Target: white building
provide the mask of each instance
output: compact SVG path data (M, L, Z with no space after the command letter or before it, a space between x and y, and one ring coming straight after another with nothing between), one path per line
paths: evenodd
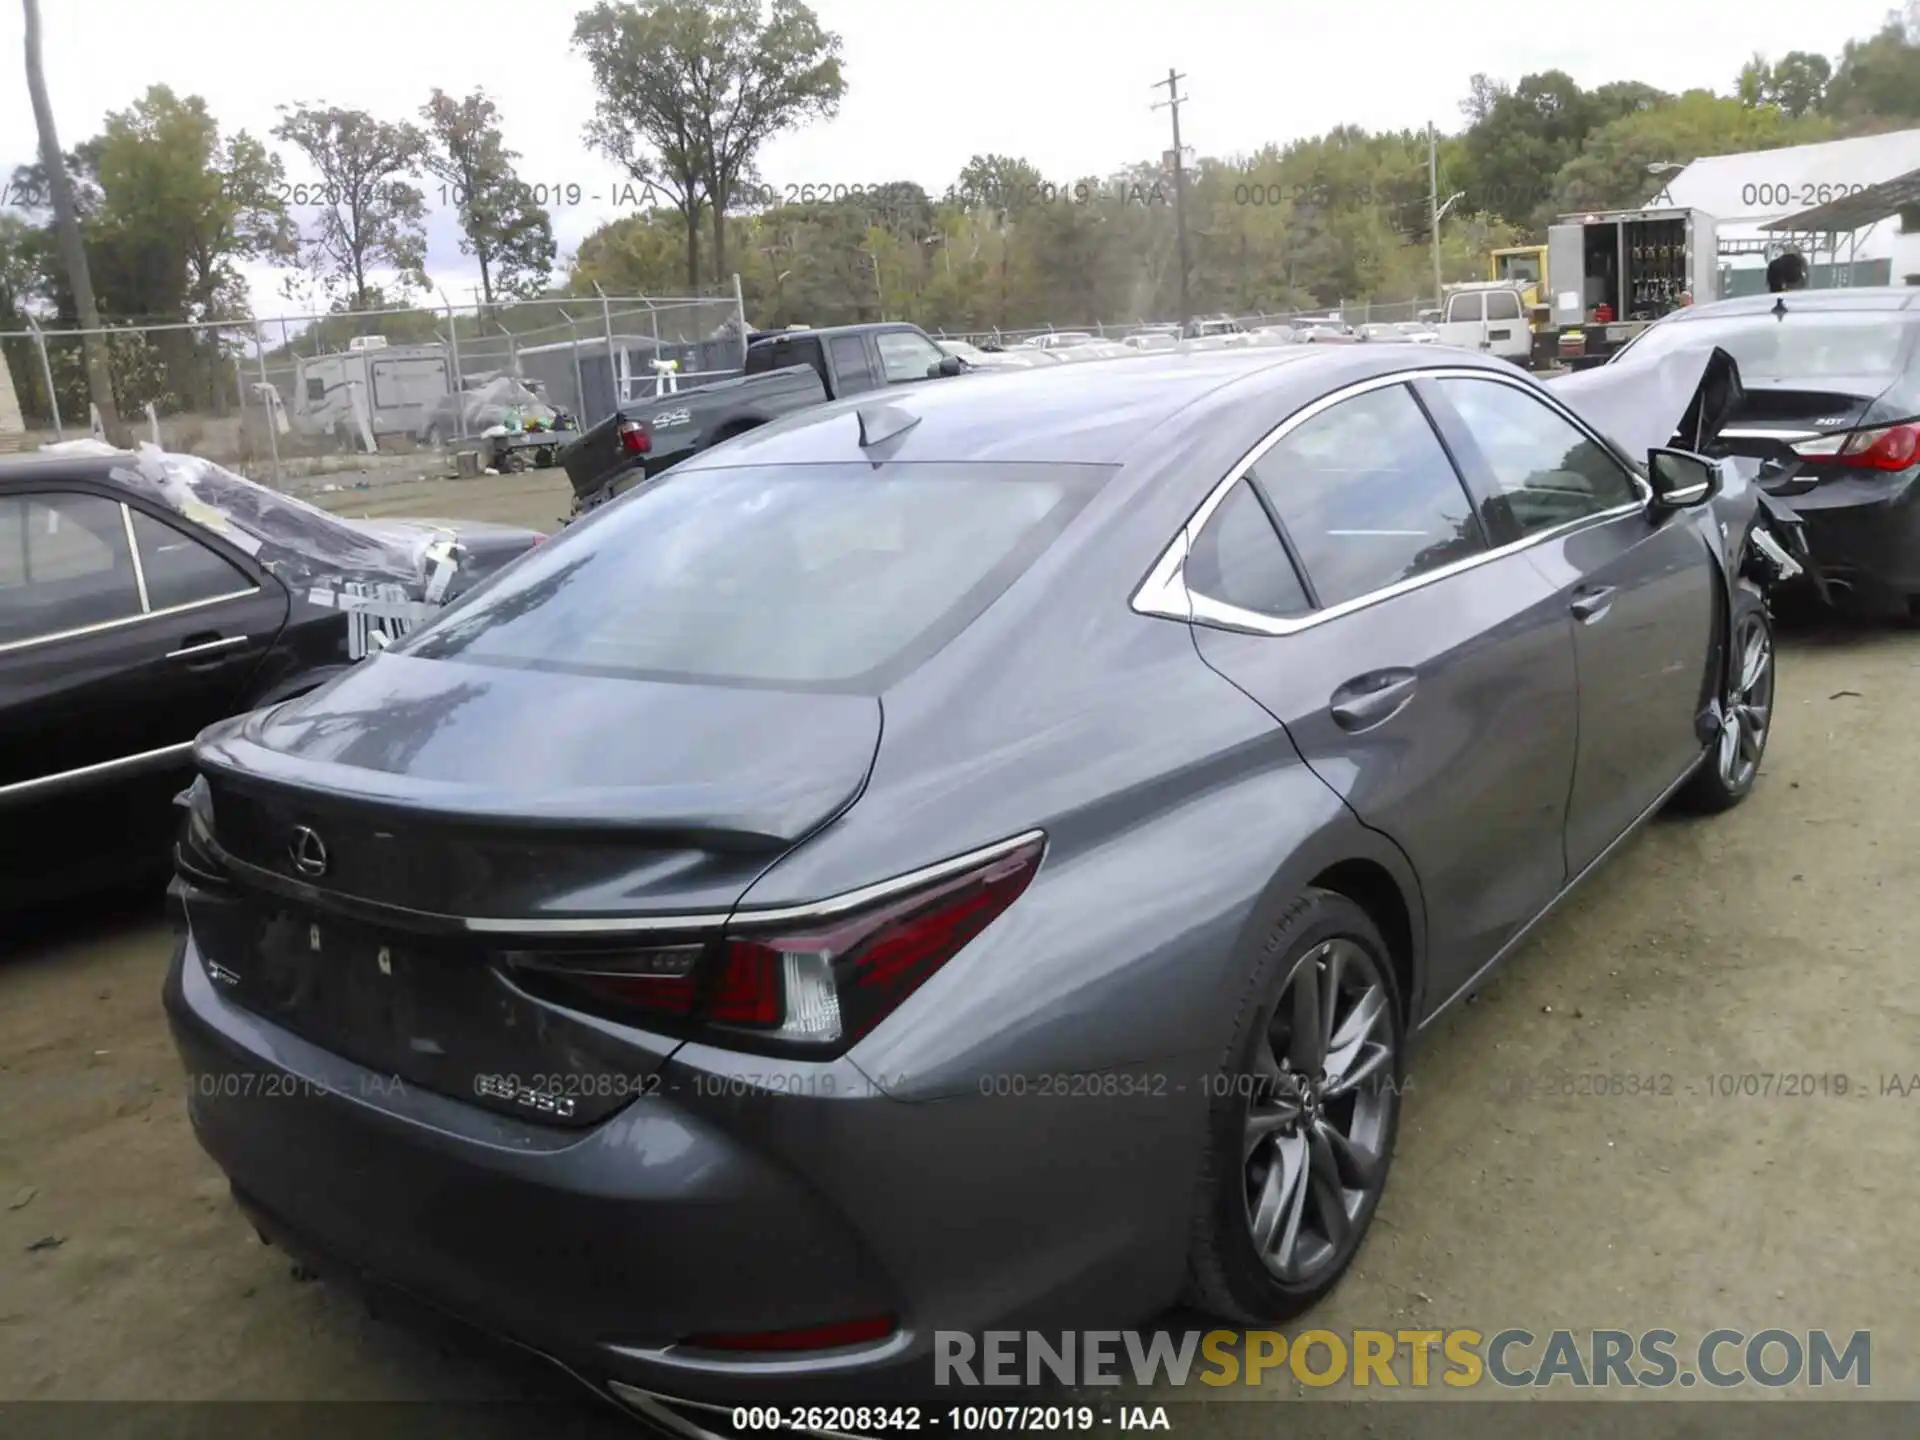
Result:
M1813 286L1900 284L1920 272L1920 222L1911 230L1894 214L1841 233L1789 233L1761 228L1920 171L1920 128L1886 134L1694 160L1670 178L1649 206L1699 208L1715 217L1722 260L1722 296L1763 292L1766 260L1789 244L1806 254L1813 267Z

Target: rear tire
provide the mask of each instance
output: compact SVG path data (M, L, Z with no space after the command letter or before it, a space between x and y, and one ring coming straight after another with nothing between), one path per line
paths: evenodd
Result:
M1386 1185L1397 1131L1405 1038L1402 998L1387 947L1366 912L1344 895L1310 889L1281 916L1243 993L1232 1039L1210 1087L1207 1142L1190 1241L1187 1301L1200 1310L1249 1326L1281 1323L1308 1309L1334 1288L1357 1254Z
M1729 628L1729 652L1732 658L1713 710L1720 730L1696 772L1674 798L1675 808L1700 815L1726 811L1744 800L1754 787L1770 734L1774 700L1774 643L1772 618L1762 593L1748 580L1737 582Z

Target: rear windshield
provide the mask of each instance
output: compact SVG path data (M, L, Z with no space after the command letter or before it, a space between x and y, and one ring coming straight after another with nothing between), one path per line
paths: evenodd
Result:
M1902 314L1882 310L1789 312L1781 317L1769 312L1712 319L1689 319L1651 326L1620 354L1644 360L1684 349L1718 346L1734 356L1744 381L1791 381L1828 376L1891 376L1898 373L1902 352L1912 334L1912 323Z
M671 472L560 534L398 649L420 657L615 677L720 681L794 688L877 690L950 640L1025 570L1071 519L1108 469L1102 466L904 464L749 467Z

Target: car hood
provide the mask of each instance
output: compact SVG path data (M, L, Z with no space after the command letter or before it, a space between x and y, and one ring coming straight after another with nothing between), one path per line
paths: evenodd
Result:
M1638 463L1649 450L1677 445L1694 451L1704 448L1738 406L1743 393L1736 361L1723 349L1706 345L1700 349L1669 352L1649 361L1636 361L1630 356L1616 362L1547 379L1544 385Z

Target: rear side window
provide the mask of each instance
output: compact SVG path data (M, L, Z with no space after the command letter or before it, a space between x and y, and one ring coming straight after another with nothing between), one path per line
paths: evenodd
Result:
M838 382L838 392L843 395L869 390L877 387L878 382L873 373L864 338L858 334L829 337L828 344L834 372Z
M1261 457L1249 473L1276 511L1322 607L1334 606L1480 553L1488 548L1472 502L1423 411L1403 384L1346 399L1300 425Z
M1195 541L1184 567L1184 580L1192 592L1235 607L1278 618L1305 615L1312 607L1277 531L1250 485L1243 480L1232 487Z
M415 656L614 677L705 680L793 688L877 690L948 642L1041 555L1095 489L1108 467L1064 465L863 464L725 468L670 473L548 541L497 581L398 648Z
M141 615L143 608L120 503L100 497L69 492L0 498L0 645L43 638Z
M254 588L251 579L199 540L138 510L131 510L132 523L151 609L162 610L244 593Z

